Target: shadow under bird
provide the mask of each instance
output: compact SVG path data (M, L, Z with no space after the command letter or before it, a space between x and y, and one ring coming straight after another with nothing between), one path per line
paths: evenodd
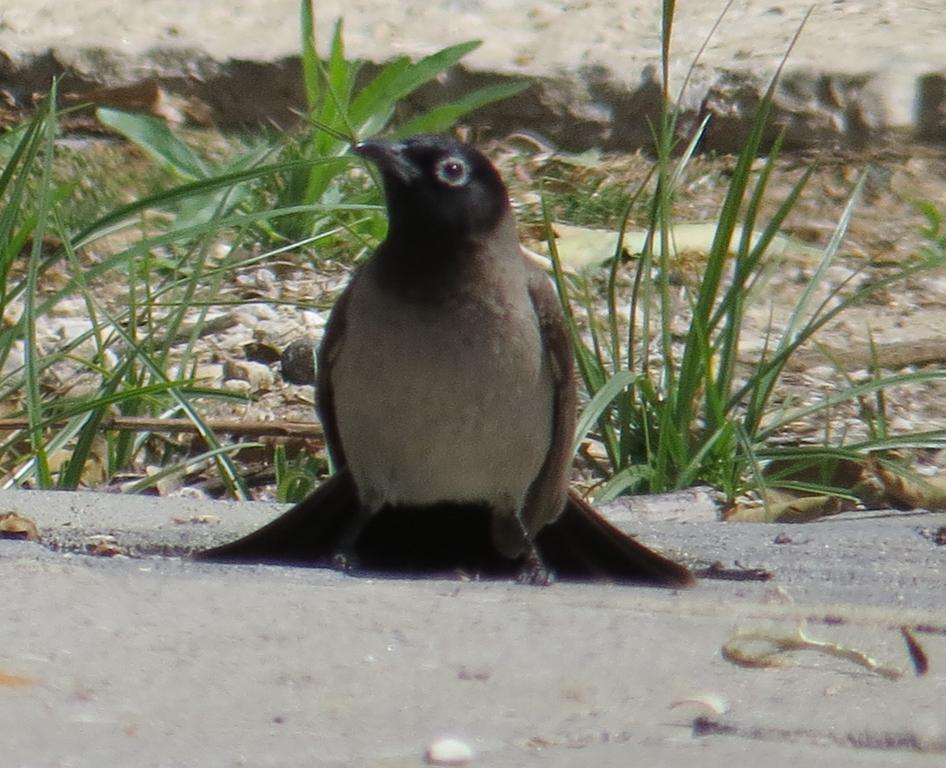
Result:
M232 562L276 562L335 566L355 571L418 574L460 570L488 576L518 575L529 581L543 581L550 573L559 578L685 585L694 581L686 568L647 548L610 524L568 487L576 412L576 389L568 330L551 280L523 254L506 188L493 164L477 149L444 136L420 136L399 141L365 141L353 150L376 165L383 185L389 221L387 238L353 276L332 310L317 357L317 408L336 473L299 504L263 528L239 540L198 554L199 559Z

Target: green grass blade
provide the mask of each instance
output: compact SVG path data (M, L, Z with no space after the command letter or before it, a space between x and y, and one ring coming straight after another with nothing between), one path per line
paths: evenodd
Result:
M0 199L6 198L6 202L0 209L0 300L0 309L4 308L9 294L7 276L11 266L19 256L30 234L35 226L36 212L26 212L25 221L16 231L17 222L23 213L23 204L27 191L29 172L33 167L42 144L45 113L41 112L30 121L7 161L0 178Z
M192 404L180 383L172 381L163 368L149 353L141 342L134 337L124 326L103 307L99 306L99 313L109 321L113 331L142 364L149 377L156 382L168 385L168 393L175 402L179 411L192 422L198 434L212 450L221 447L215 434ZM249 498L249 492L232 461L224 452L217 457L217 463L224 481L238 498Z
M407 66L391 84L390 98L394 101L401 100L415 91L422 86L432 81L446 70L458 63L462 58L480 46L481 41L469 41L442 49Z
M392 97L393 88L411 64L409 57L403 56L387 63L371 81L359 91L352 101L349 116L359 139L371 137L383 129L390 121L394 113L397 97Z
M548 199L542 194L542 210L547 243L552 264L553 278L565 319L575 356L576 366L588 392L593 396L606 382L607 372L601 368L595 354L587 348L576 320L567 280L562 265L554 233ZM619 443L606 419L600 423L603 444L614 467L619 455Z
M664 103L663 110L665 114L669 103L667 96L670 80L671 55L670 55L672 36L673 23L675 16L675 0L662 0L661 27L661 55L662 83L664 95Z
M480 45L480 41L472 41L446 48L413 63L406 57L400 57L385 65L382 70L352 99L349 118L357 133L358 138L366 138L380 131L389 121L394 112L395 104L434 79Z
M118 207L75 234L72 239L75 248L79 248L89 243L93 237L114 232L114 226L133 220L150 209L168 207L182 200L271 175L277 175L306 167L313 164L338 163L339 158L315 158L260 165L252 168L224 173L196 181L185 183L167 190L145 196L129 204Z
M203 160L172 132L166 121L147 115L122 111L117 109L102 107L96 110L96 117L104 125L119 133L141 149L164 167L170 170L183 179L191 181L206 178L208 170Z
M603 419L608 408L619 395L638 380L640 375L628 370L619 370L609 378L605 384L599 388L582 412L578 420L572 450L572 454L576 453L592 426Z
M731 417L729 398L732 391L746 304L749 298L748 283L759 273L758 266L768 244L777 232L777 226L771 223L754 246L753 241L757 219L771 175L779 156L782 139L779 135L770 151L768 159L757 179L741 220L741 233L733 262L731 284L724 292L716 310L708 322L710 333L716 336L711 354L715 354L717 362L716 370L707 369L706 394L707 429L712 432ZM719 330L717 317L724 322Z
M632 465L623 468L617 472L594 493L594 503L603 504L629 492L636 490L647 485L650 480L651 471L649 467Z
M395 132L395 136L405 136L421 133L440 133L452 127L460 118L481 107L515 96L529 87L529 82L512 82L483 87L467 94L452 102L440 105L409 120Z
M872 394L882 389L889 389L893 387L930 381L939 381L946 380L946 371L922 371L914 373L898 374L880 378L873 378L860 384L848 387L809 405L797 407L786 412L777 419L773 419L757 432L755 437L757 441L763 441L771 437L780 430L795 422L801 422L811 416L828 411L839 405L856 400L862 396Z
M84 415L76 426L78 436L67 466L59 479L59 488L74 489L79 486L86 463L92 454L96 439L99 435L102 421L109 413L109 406L85 404L87 408ZM100 392L105 397L113 396L133 361L133 357L127 357L115 371L106 378L105 383Z
M838 254L854 211L859 200L867 177L866 172L862 172L859 177L834 230L820 262L795 308L790 316L782 337L781 347L792 345L798 335L799 330L803 325L816 290L822 285L826 274Z
M42 261L43 240L47 230L52 184L52 165L58 125L55 116L58 83L54 81L41 113L43 151L36 226L33 233L33 243L30 255L25 289L22 322L24 327L25 395L31 447L35 461L37 482L40 488L52 488L52 480L42 426L44 409L40 385L40 355L36 333L36 304L39 294L40 265Z
M310 115L317 112L321 97L319 63L316 45L314 4L312 0L300 0L300 19L303 85L306 98L307 110Z

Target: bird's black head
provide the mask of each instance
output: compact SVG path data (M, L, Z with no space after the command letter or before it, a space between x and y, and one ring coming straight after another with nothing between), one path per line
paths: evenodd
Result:
M380 171L383 181L389 218L389 240L427 238L441 242L452 241L459 244L473 241L491 232L510 208L506 189L495 168L481 152L452 138L441 136L417 136L398 141L367 141L354 146L354 152L373 161Z

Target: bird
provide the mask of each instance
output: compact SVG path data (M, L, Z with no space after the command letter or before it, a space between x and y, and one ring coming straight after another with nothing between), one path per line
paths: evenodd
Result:
M682 587L694 581L687 568L649 549L615 527L570 489L571 448L576 424L577 394L569 332L554 285L543 269L523 253L509 193L498 171L483 152L448 135L422 135L405 138L365 140L352 151L376 169L383 190L388 220L387 237L355 271L332 309L316 357L316 406L335 473L308 497L263 529L199 555L204 560L317 563L352 570L411 573L470 568L479 574L516 573L521 580L542 583L558 578L637 581Z

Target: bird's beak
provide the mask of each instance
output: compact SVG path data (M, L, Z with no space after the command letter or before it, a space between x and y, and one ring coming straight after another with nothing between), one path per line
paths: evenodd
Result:
M419 171L407 157L405 151L405 146L402 142L392 141L369 140L357 144L351 149L355 154L373 161L378 167L382 174L392 177L406 184L418 176Z

